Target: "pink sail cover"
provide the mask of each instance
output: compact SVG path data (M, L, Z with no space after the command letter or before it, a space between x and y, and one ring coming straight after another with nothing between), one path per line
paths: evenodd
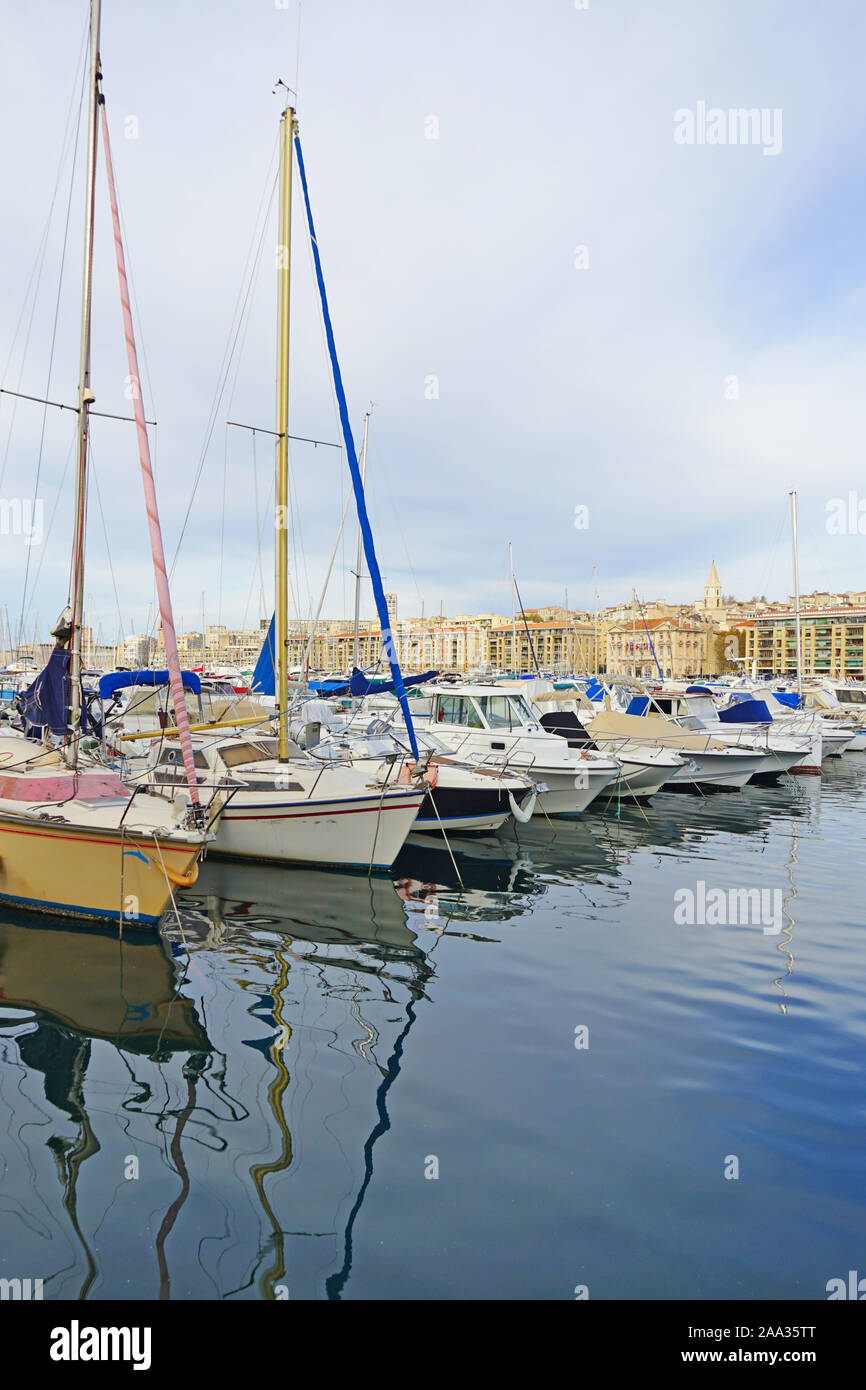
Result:
M141 389L128 286L104 100L101 106L101 122L109 188L121 301L139 453L164 643L175 717L191 799L195 808L199 807L199 795L172 610L168 581Z
M29 773L0 775L0 799L41 803L65 802L73 797L89 801L122 798L129 801L131 793L118 776L111 773L87 773L73 774L65 773L42 775Z

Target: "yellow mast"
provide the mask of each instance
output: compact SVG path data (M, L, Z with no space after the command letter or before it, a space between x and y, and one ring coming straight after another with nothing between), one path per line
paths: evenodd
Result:
M274 654L276 685L276 707L279 717L279 761L288 761L288 606L287 583L288 559L288 439L291 221L293 145L295 110L289 106L282 113L280 135L280 190L278 251L277 255L278 285L277 416L276 482L275 499L275 615Z

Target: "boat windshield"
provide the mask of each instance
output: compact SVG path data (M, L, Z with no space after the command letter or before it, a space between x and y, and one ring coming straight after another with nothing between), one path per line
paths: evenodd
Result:
M507 695L478 696L478 704L490 729L521 728L528 723L536 722L529 708L525 703L522 696Z
M439 695L438 700L438 709L435 721L440 724L455 724L477 729L482 729L484 725L473 700L465 696L449 695Z

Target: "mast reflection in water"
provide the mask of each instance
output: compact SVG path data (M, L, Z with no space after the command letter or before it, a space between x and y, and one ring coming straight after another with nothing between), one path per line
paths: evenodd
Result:
M820 1297L832 1271L856 1266L851 1233L862 1229L864 1144L853 1077L866 1027L859 899L846 885L864 793L852 764L841 763L813 781L705 799L660 796L646 809L619 807L572 824L538 822L483 840L410 840L389 879L208 861L161 938L118 937L2 914L0 925L0 1094L9 1117L0 1142L0 1276L43 1279L45 1298L238 1299L572 1298L575 1284L588 1283L592 1297ZM710 886L780 890L785 913L778 936L751 925L676 925L673 894L701 879ZM723 1183L723 1156L734 1153L749 1181ZM589 1049L575 1049L577 1027L587 1029Z

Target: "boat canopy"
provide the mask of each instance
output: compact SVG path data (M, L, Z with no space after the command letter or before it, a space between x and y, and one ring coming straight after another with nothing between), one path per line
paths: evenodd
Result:
M98 686L100 696L103 700L118 690L132 686L156 686L169 684L169 670L145 670L143 671L126 671L109 673L100 677ZM194 694L201 694L201 681L197 674L190 671L181 671L183 686Z
M800 698L796 692L773 692L773 698L778 701L782 705L792 709L796 709L800 708Z
M350 684L351 693L356 696L377 695L389 693L395 693L395 681L377 681L371 680L360 670L353 668ZM403 686L415 686L426 683L433 679L440 673L436 670L432 670L416 675L403 675Z
M647 713L649 705L649 698L644 695L632 697L625 713L634 716L641 716Z
M773 717L767 705L763 700L751 699L744 699L736 702L718 711L718 718L723 723L767 723L772 722Z
M314 680L307 682L307 689L328 695L344 695L350 693L350 684L344 680Z

